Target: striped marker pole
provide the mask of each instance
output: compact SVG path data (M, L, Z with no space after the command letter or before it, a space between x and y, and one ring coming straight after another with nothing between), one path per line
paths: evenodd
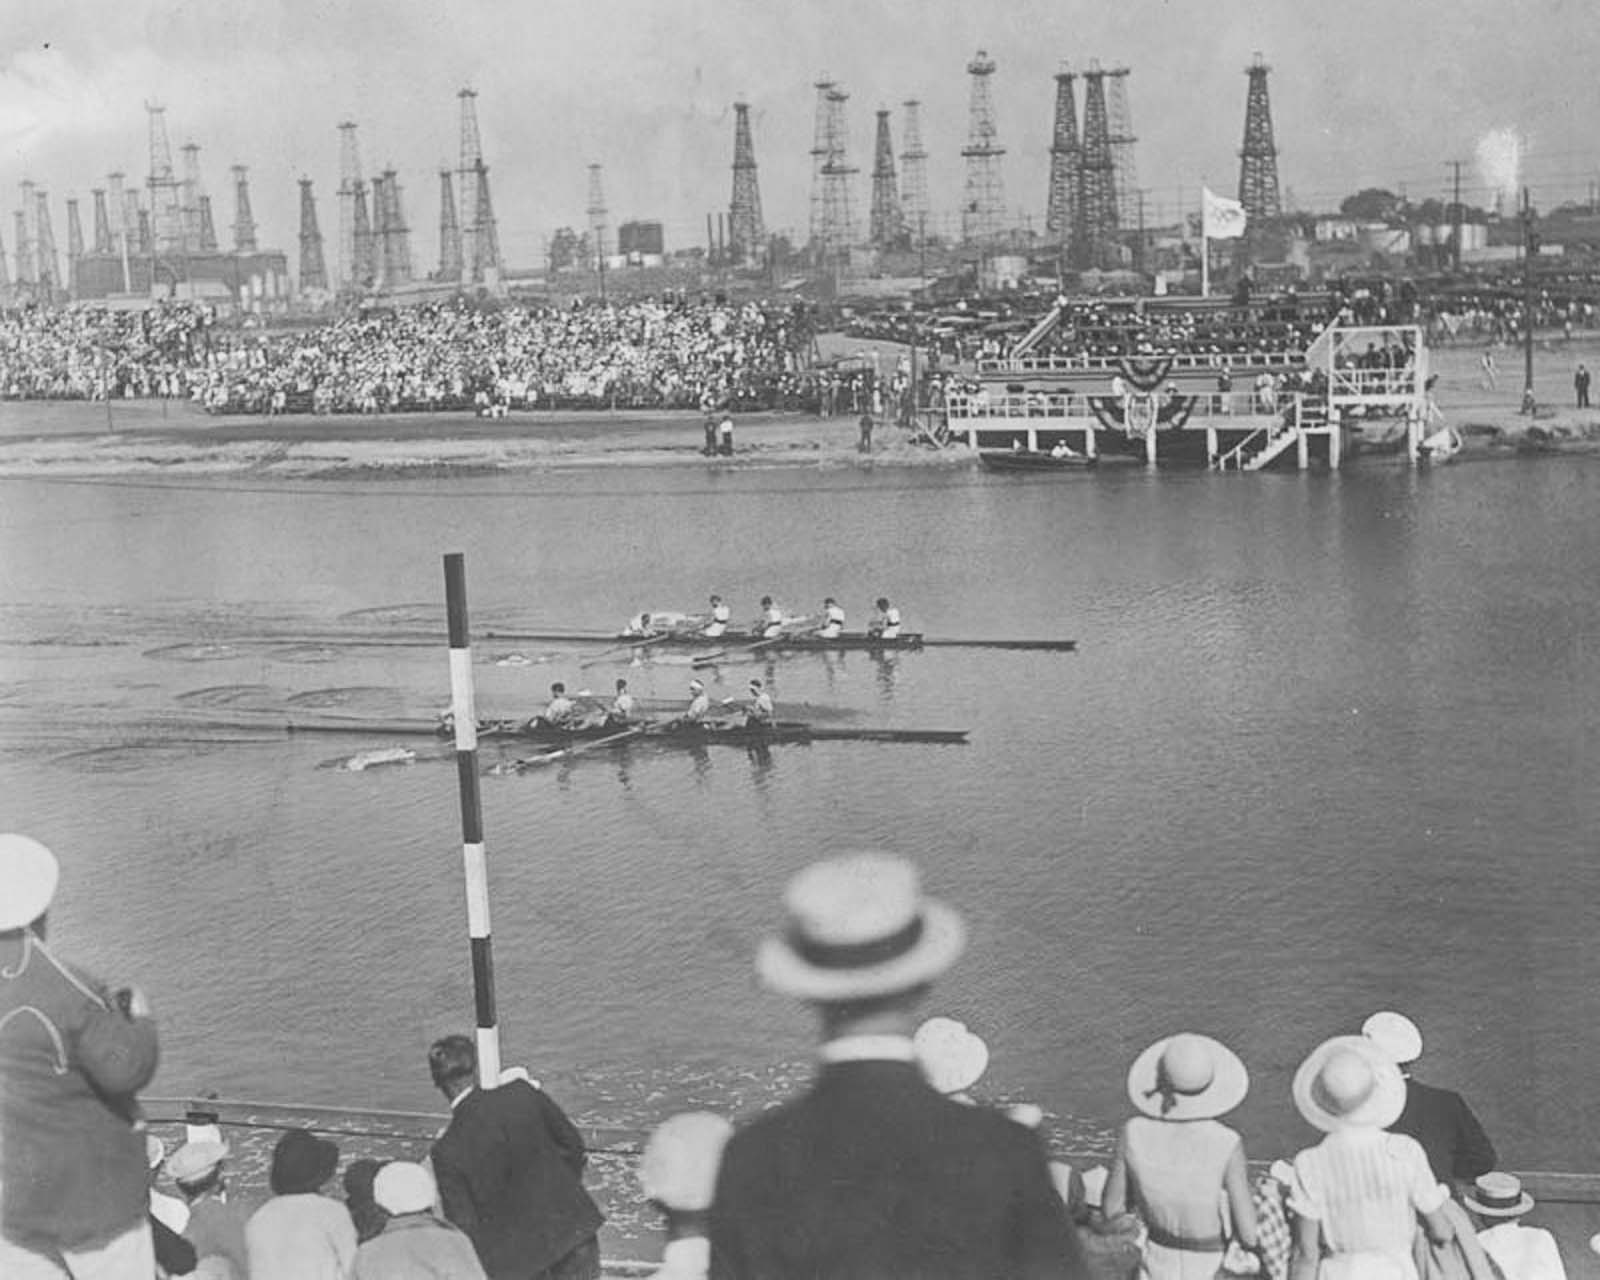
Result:
M468 625L464 557L460 552L444 556L453 718L463 837L463 855L476 1018L476 1036L480 1087L492 1088L498 1083L501 1071L499 1036L495 1002L489 904L478 763L475 702Z

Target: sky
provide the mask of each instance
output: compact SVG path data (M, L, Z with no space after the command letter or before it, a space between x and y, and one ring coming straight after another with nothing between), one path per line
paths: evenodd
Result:
M338 234L339 121L357 121L364 171L398 170L419 275L438 265L439 167L459 163L459 88L473 87L504 257L512 267L535 265L555 228L586 225L589 164L601 164L610 226L635 217L663 221L669 250L705 241L705 214L728 208L735 100L749 101L766 226L806 236L817 80L824 74L849 92L850 157L862 170L854 207L866 223L876 108L890 106L897 152L905 98L919 98L934 220L955 226L962 191L970 93L965 65L981 47L998 65L991 81L1008 209L1042 227L1057 70L1126 66L1138 180L1153 224L1195 207L1201 182L1228 194L1236 190L1248 64L1258 50L1267 61L1281 184L1299 207L1323 209L1364 185L1445 196L1453 160L1462 160L1466 197L1483 204L1490 191L1474 157L1485 134L1507 129L1520 139L1523 175L1539 205L1586 198L1600 176L1600 75L1595 74L1595 0L1053 0L165 0L0 0L0 234L10 251L19 182L28 178L50 192L56 244L67 245L65 197L80 197L85 235L92 236L91 192L115 168L141 180L150 170L146 102L163 104L173 159L181 177L181 145L196 141L221 240L231 242L231 164L247 164L261 243L296 253L299 177L312 178L331 268Z

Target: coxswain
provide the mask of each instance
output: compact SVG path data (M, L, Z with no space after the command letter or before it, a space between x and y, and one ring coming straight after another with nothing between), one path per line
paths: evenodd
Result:
M632 637L644 637L653 635L652 616L649 612L643 612L630 618L623 629L622 635Z
M704 722L710 710L710 701L705 691L705 687L699 679L693 679L689 685L691 699L681 719L686 723L699 724Z
M868 635L886 640L896 639L900 636L901 620L899 611L887 598L881 597L876 601L877 614L868 627Z
M745 707L746 718L745 725L751 728L768 728L773 725L775 718L774 702L759 678L752 678L749 684L750 700Z
M564 729L576 727L579 716L577 705L566 693L566 688L563 682L556 682L551 685L551 698L544 710L536 719L535 723L541 724L545 727Z
M761 602L762 616L751 629L760 639L770 639L780 635L784 622L784 615L771 596L762 596Z
M647 639L660 637L672 632L683 625L688 619L688 615L681 612L661 610L643 612L629 619L622 633L625 637Z
M711 609L709 622L703 629L701 634L707 637L714 638L724 635L731 618L731 610L720 595L713 594L710 598Z
M622 677L615 681L616 694L604 720L607 725L628 725L634 722L636 707L634 696L628 691L628 681Z
M818 637L826 639L838 638L842 633L845 625L845 612L832 596L825 598L823 606L823 622L816 632Z

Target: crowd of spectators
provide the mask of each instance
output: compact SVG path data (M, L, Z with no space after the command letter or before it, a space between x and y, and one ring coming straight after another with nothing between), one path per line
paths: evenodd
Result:
M1133 1116L1121 1126L1110 1168L1051 1159L1038 1106L993 1107L974 1094L990 1060L986 1043L959 1020L919 1013L966 946L962 913L923 892L915 866L900 856L837 854L798 872L784 892L785 922L758 947L755 967L764 986L809 1008L816 1021L818 1070L808 1089L740 1125L703 1110L670 1117L649 1138L638 1167L640 1195L663 1216L667 1242L658 1276L668 1280L917 1277L921 1280L1262 1277L1275 1280L1566 1280L1560 1250L1550 1232L1521 1223L1534 1203L1515 1176L1496 1170L1496 1150L1461 1095L1414 1078L1424 1039L1411 1019L1387 1009L1313 1047L1294 1072L1289 1098L1318 1140L1253 1174L1240 1133L1223 1121L1251 1091L1247 1065L1221 1040L1189 1030L1162 1037L1135 1057L1125 1081ZM157 1034L148 1002L135 988L111 988L67 964L44 939L60 865L37 840L0 834L0 1187L0 1273L12 1280L132 1280L186 1274L220 1280L598 1280L601 1211L584 1188L584 1140L551 1097L521 1068L483 1079L474 1040L453 1034L431 1045L427 1071L450 1105L450 1122L415 1160L350 1162L341 1199L326 1193L342 1159L337 1144L305 1128L284 1131L272 1152L269 1198L252 1208L228 1193L229 1148L215 1124L197 1123L172 1157L144 1128L137 1096L156 1068ZM179 1195L155 1188L163 1169Z

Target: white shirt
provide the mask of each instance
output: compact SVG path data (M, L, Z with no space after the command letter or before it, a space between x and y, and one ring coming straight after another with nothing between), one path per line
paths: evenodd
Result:
M889 1034L864 1034L845 1036L824 1043L819 1050L819 1059L826 1063L837 1063L861 1061L893 1061L916 1062L916 1052L912 1039L908 1036Z
M1478 1232L1478 1240L1488 1254L1501 1268L1507 1280L1566 1280L1566 1272L1555 1240L1549 1231L1538 1228L1525 1227L1515 1222L1505 1222Z
M652 1274L652 1280L703 1280L709 1273L710 1250L708 1237L694 1236L671 1241L664 1246L661 1267Z
M695 721L701 720L709 711L710 699L702 690L694 695L686 711L685 716L688 720Z

